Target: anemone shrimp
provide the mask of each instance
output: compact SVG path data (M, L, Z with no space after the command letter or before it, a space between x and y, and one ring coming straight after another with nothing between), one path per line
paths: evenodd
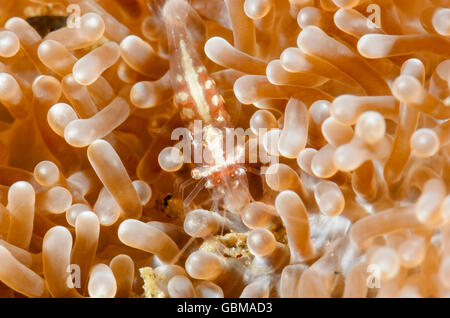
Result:
M178 110L182 119L190 133L190 137L194 151L200 150L200 160L194 160L197 165L191 172L192 179L200 180L184 202L190 202L201 191L203 186L212 192L213 209L217 209L220 201L225 211L236 213L240 211L251 201L246 172L242 163L243 149L236 147L231 154L224 150L228 132L232 126L231 119L223 98L218 91L214 80L208 75L207 70L203 64L193 42L194 32L189 30L188 17L196 14L185 0L168 0L163 8L162 13L166 27L169 45L170 73L170 79L174 94L174 103ZM159 163L163 169L170 163L160 156ZM195 135L199 133L203 136L198 139ZM191 183L191 179L186 182Z

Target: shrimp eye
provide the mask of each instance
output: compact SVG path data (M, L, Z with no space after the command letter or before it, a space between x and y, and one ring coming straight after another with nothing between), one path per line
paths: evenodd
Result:
M243 174L244 172L245 171L241 168L239 168L235 170L231 173L231 175L234 179L235 178Z

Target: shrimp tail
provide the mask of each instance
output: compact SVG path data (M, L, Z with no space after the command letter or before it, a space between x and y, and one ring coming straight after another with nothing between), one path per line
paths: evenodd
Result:
M166 27L169 42L169 46L178 43L181 38L190 43L194 46L195 50L202 60L205 56L203 50L203 46L206 39L206 28L202 19L186 0L167 0L162 9L162 14Z
M211 125L215 127L224 127L229 126L230 118L225 108L223 99L217 91L215 83L208 74L206 68L202 62L204 56L205 26L196 12L186 0L168 0L162 9L162 14L166 27L169 47L171 80L174 91L174 101L180 112L181 117L185 122L187 127L192 127L195 120L201 120L205 125Z
M148 0L146 3L147 6L150 12L150 13L160 15L165 4L167 0Z

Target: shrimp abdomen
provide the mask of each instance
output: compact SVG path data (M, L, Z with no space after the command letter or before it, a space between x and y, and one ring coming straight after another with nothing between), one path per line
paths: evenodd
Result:
M206 125L211 125L217 127L225 127L229 125L229 115L226 110L222 96L217 91L215 82L209 75L206 68L202 63L198 49L200 41L203 50L203 41L197 28L200 28L199 23L194 22L197 15L194 9L184 0L168 0L163 9L163 15L167 31L169 46L171 79L174 92L174 101L179 109L182 119L190 125L195 120L200 120Z

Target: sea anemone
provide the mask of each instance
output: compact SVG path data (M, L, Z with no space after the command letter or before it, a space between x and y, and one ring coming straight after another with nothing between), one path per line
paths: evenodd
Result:
M0 297L438 297L450 297L450 16L448 0L20 0L0 3ZM217 165L217 152L223 149L207 140L216 163L204 171L192 164L182 140L196 147L195 137L173 140L181 127L193 128L193 110L175 106L189 100L175 83L173 41L165 26L181 21L190 38L188 49L201 64L195 71L207 90L218 91L210 96L211 104L225 106L222 118L241 130L244 149L238 148L242 163ZM174 12L176 6L183 6L184 21Z

